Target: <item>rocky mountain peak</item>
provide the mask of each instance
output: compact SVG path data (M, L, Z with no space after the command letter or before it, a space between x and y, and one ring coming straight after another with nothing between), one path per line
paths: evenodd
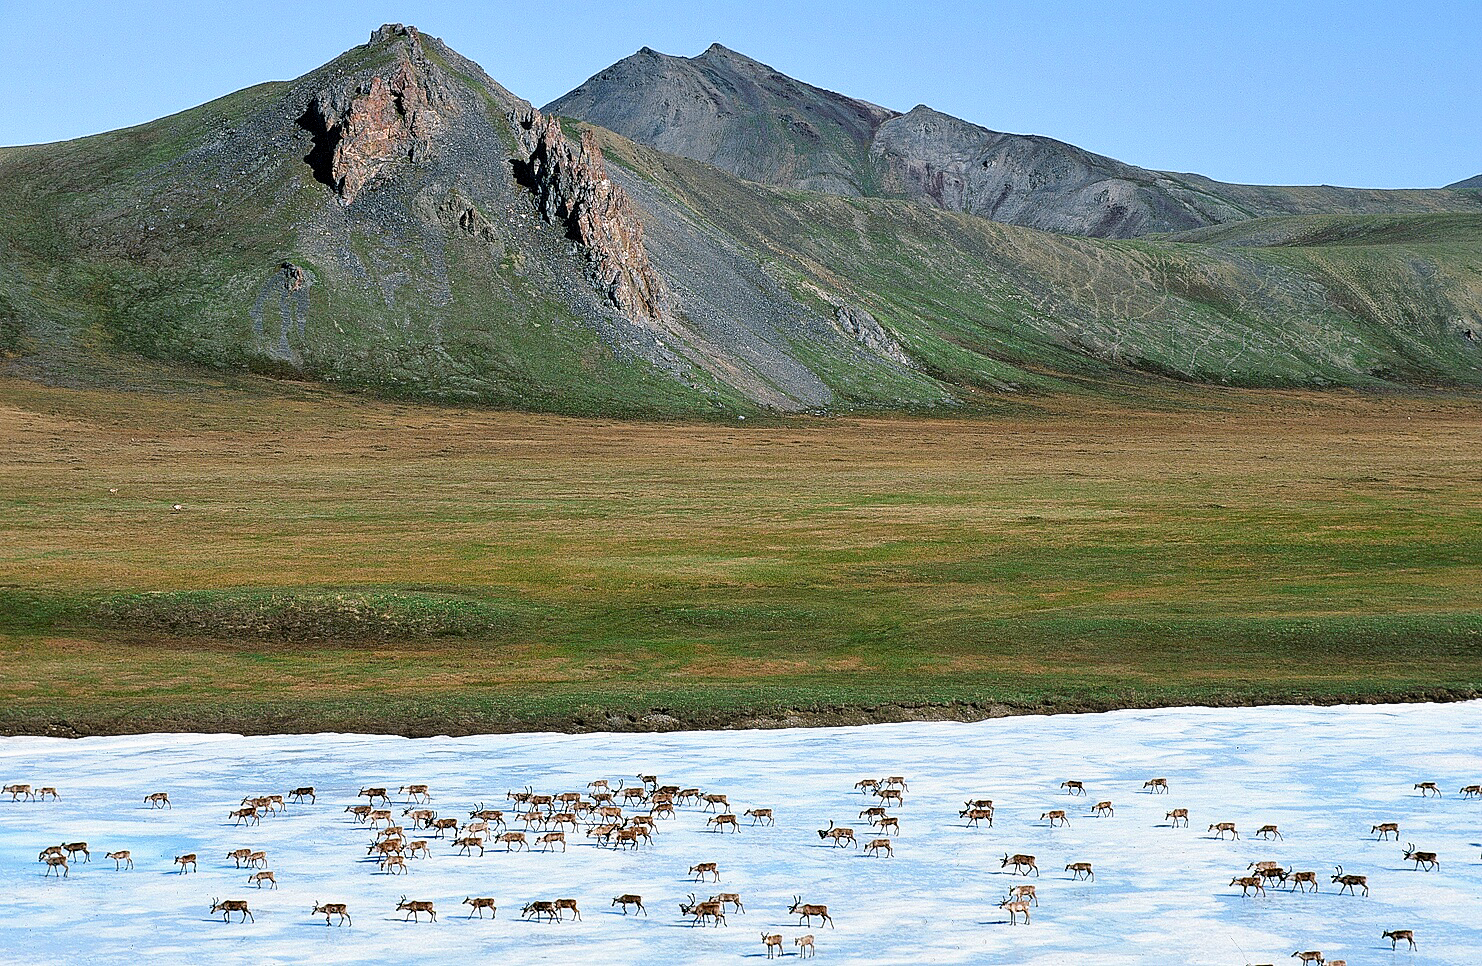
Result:
M366 78L344 79L319 92L306 115L306 125L316 132L317 174L337 192L343 204L350 205L365 185L397 161L419 162L432 151L435 137L458 107L441 72L427 59L416 28L391 23L372 33L370 43L393 45L395 60Z

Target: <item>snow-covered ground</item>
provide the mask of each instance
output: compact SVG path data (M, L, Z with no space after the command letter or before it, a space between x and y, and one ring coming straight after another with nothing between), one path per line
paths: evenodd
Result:
M340 734L295 736L156 735L76 740L0 739L0 782L58 786L62 802L0 802L0 959L8 963L111 962L196 963L401 962L706 963L765 957L760 935L817 936L818 961L839 963L1228 964L1290 962L1294 950L1316 949L1351 963L1482 964L1482 800L1463 800L1457 789L1482 781L1482 705L1169 710L830 729L642 735L505 735L417 740ZM428 782L441 813L463 817L480 802L504 808L509 789L580 790L593 778L638 775L729 794L733 808L773 807L777 825L711 833L694 807L661 824L656 846L634 853L599 849L578 834L568 852L458 856L443 842L402 876L381 875L364 854L372 835L343 812L361 786ZM815 833L832 819L872 838L857 813L875 802L853 789L858 778L904 774L910 783L893 860L826 846ZM1320 873L1321 892L1242 898L1229 879L1263 858ZM302 784L319 788L319 805L294 806L254 827L232 827L225 816L246 794L282 793ZM722 928L690 927L676 909L687 893L740 892L747 909ZM45 878L36 854L47 845L82 839L94 852L64 880ZM224 854L241 846L265 850L282 888L258 892ZM529 899L577 898L583 921L523 922L518 909ZM1011 926L997 903L1012 885L1027 881L1039 887L1032 924ZM801 928L786 911L793 895L829 906L838 928ZM997 802L995 827L970 829L956 815L970 797ZM257 921L224 923L207 912L212 898L248 899ZM1340 895L1328 878L1337 864L1369 877L1370 897ZM404 923L394 908L402 895L436 902L438 922ZM1004 852L1034 853L1044 874L1025 880L999 868ZM308 913L315 902L347 902L354 927L329 927ZM1407 842L1440 855L1440 872L1418 872L1401 855ZM498 919L465 919L464 896L495 896ZM642 894L650 915L624 917L608 903L621 892ZM1392 953L1381 930L1413 928L1420 951ZM720 884L694 885L685 870L701 860L720 863ZM172 872L171 857L192 850L201 856L197 875ZM116 873L104 851L132 849L137 868ZM1386 820L1400 823L1400 841L1377 841L1369 828ZM1038 818L1051 807L1069 810L1071 826L1052 829ZM174 809L150 811L141 800L154 791L169 791ZM1163 817L1175 806L1189 809L1193 827L1172 829ZM1095 882L1072 881L1065 864L1093 862ZM1219 841L1205 827L1237 822L1241 841ZM1278 824L1285 841L1253 840L1264 824ZM1444 796L1424 799L1412 785L1434 780ZM1151 777L1167 777L1169 795L1142 791ZM1085 782L1084 799L1059 790L1066 778ZM1088 814L1102 798L1115 803L1112 818Z

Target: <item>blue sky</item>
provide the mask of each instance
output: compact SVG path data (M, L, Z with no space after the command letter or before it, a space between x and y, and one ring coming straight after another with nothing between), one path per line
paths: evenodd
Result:
M915 5L885 2L569 2L565 3L385 2L126 3L85 0L60 5L0 0L0 17L11 41L0 59L0 145L58 140L143 122L261 81L296 77L364 40L385 21L412 23L448 42L517 93L541 105L644 45L672 54L695 55L715 40L808 82L905 111L920 102L995 129L1048 135L1137 164L1253 183L1321 183L1387 187L1440 185L1482 173L1482 2L1290 2L1198 3L957 2Z

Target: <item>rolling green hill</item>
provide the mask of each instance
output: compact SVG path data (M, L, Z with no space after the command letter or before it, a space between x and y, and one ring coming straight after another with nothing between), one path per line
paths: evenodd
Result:
M183 374L253 372L407 397L566 413L687 416L860 409L962 412L1009 392L1114 392L1126 384L1198 382L1247 386L1474 386L1482 381L1482 215L1307 215L1253 220L1176 235L1110 241L1054 234L901 200L816 194L744 181L713 166L648 149L607 131L544 116L438 40L393 24L335 61L294 81L259 85L164 120L76 141L0 150L0 368L59 385L159 385Z

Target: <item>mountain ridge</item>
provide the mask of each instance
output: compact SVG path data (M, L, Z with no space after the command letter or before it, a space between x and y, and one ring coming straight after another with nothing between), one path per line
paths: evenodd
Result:
M1123 242L1042 231L903 199L806 191L746 181L711 164L659 151L607 129L542 113L436 38L389 24L364 44L295 80L258 85L158 121L77 141L0 150L0 189L11 203L0 213L0 372L65 385L173 384L193 371L262 373L395 397L600 416L731 417L761 412L968 411L1017 393L1118 393L1130 385L1175 391L1188 381L1233 386L1469 387L1482 385L1482 224L1475 215L1289 216ZM842 102L821 131L840 139L877 115ZM786 77L757 95L807 94ZM722 47L712 60L736 63Z
M1096 237L1134 237L1157 232L1180 231L1251 218L1295 214L1478 210L1478 202L1442 189L1361 189L1326 186L1271 186L1226 184L1200 175L1144 169L1049 137L995 131L919 104L904 114L793 79L752 58L715 44L694 58L676 57L647 48L610 66L543 109L593 123L660 150L710 163L754 182L846 195L898 197L1038 229Z

